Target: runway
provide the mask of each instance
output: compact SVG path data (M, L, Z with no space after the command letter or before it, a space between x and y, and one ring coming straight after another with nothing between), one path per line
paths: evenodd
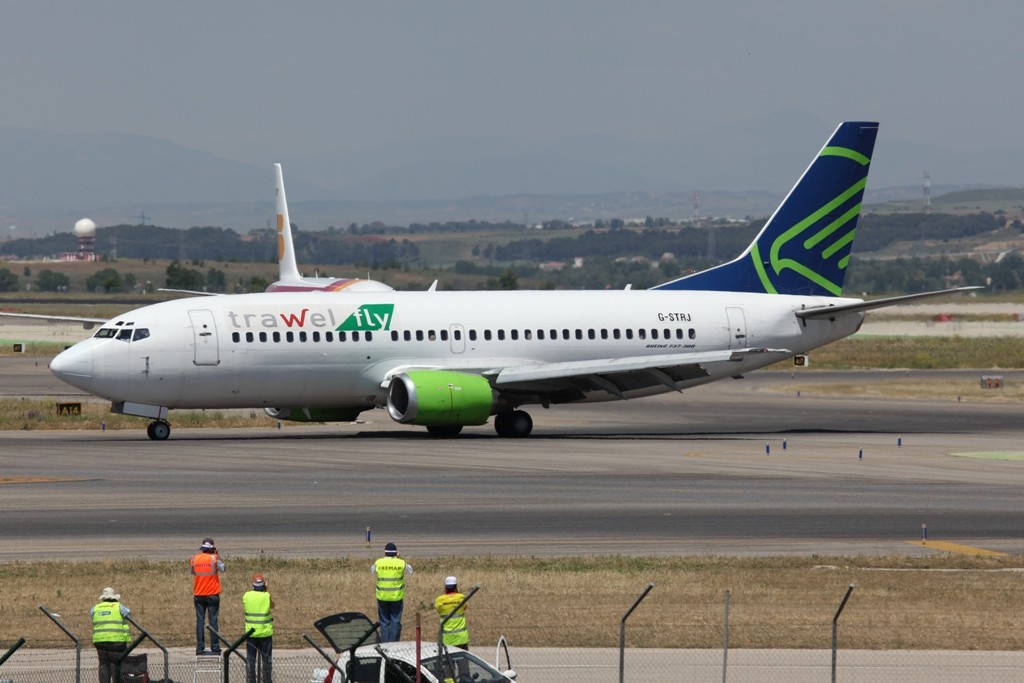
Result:
M533 410L536 432L527 440L498 439L490 427L468 428L461 439L437 440L391 422L382 411L365 414L368 423L313 426L235 430L175 429L169 442L150 442L141 423L138 431L0 432L0 513L5 521L0 547L0 561L22 559L181 558L204 536L213 536L226 555L372 557L386 541L396 541L407 556L627 554L631 555L926 554L935 551L910 544L927 524L929 537L1011 553L1024 553L1024 461L992 459L991 452L1024 459L1024 409L1018 404L832 398L789 392L788 383L829 382L837 377L884 381L885 373L820 373L792 378L789 373L755 373L746 379L647 400ZM3 393L23 391L29 383L43 393L63 387L26 358L2 365ZM1024 374L1009 373L1007 382L1024 381ZM985 451L987 457L952 456ZM946 373L951 382L964 374Z

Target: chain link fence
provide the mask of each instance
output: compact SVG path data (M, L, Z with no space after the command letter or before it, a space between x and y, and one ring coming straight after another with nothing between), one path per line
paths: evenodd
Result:
M667 618L654 619L644 610L645 602L659 599L657 589L638 590L636 596L622 596L620 619L589 623L568 618L556 628L530 624L529 608L523 606L522 617L503 626L501 634L473 631L472 653L501 670L514 669L524 683L650 681L795 683L827 681L905 683L931 683L1024 680L1024 634L1016 634L1017 624L993 620L980 625L999 647L989 650L957 650L957 633L968 627L976 633L980 624L965 624L952 604L947 613L923 625L911 603L886 612L868 613L856 608L856 590L836 593L834 603L777 604L770 621L750 617L767 611L746 602L742 591L724 591ZM54 638L23 643L0 641L0 683L91 683L98 680L97 656L86 633L76 649L74 634L53 628ZM179 647L188 634L154 634L151 641L165 640L179 644L164 651L146 639L130 654L144 657L143 666L122 672L122 683L213 683L246 681L245 646L227 657L227 673L223 669L224 658L196 658L193 648ZM284 628L274 630L273 683L321 683L329 665L315 648L294 646L302 641L303 632ZM544 647L544 643L565 643L567 630L582 643L604 643L610 646L573 647ZM436 617L423 623L423 642L436 640ZM508 651L495 645L500 636L508 640ZM790 645L796 638L812 646L796 648ZM409 620L407 638L416 632ZM224 637L235 640L241 635L233 633Z
M831 681L831 650L740 649L730 650L727 659L721 649L628 648L625 653L624 681L668 681L722 683L819 683ZM899 650L873 651L849 650L838 653L837 681L863 683L923 683L1004 682L1024 679L1024 652L914 651ZM511 663L521 683L614 683L619 681L619 651L615 648L511 648ZM75 651L69 648L24 647L0 667L0 681L19 683L92 683L97 681L96 655L91 647L82 652L81 668L76 668ZM314 649L274 651L274 683L317 683L323 680L328 666ZM199 664L188 647L170 650L168 660L169 679L177 683L221 683L225 680L219 664L212 668ZM148 649L136 651L148 658L147 682L158 683L163 677L162 652ZM229 657L228 680L241 683L246 680L245 662L239 657ZM474 648L474 653L494 664L493 649ZM144 680L133 675L123 677L125 683Z

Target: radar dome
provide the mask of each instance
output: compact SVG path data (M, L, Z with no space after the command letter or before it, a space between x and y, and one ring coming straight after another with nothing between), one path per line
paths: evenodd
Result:
M78 237L90 237L95 236L96 230L96 224L90 219L84 218L76 221L74 228L74 234Z

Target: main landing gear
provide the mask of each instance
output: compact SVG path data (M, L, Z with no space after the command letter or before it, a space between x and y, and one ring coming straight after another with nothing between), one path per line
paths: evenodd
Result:
M163 420L157 420L149 424L146 431L149 438L156 441L166 440L169 436L170 432L170 427L169 423Z
M532 419L529 414L521 410L515 410L510 412L498 413L495 417L494 422L494 426L498 436L508 438L523 438L529 436L532 431L533 424Z

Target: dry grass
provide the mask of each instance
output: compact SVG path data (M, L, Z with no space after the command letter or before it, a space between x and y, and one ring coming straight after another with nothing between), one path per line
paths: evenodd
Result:
M858 381L802 384L798 381L784 387L766 386L764 390L790 394L798 391L805 396L880 397L890 399L909 399L936 400L953 402L1016 403L1024 402L1024 385L1009 383L998 389L982 389L978 380L914 379L895 378L885 382L862 382Z
M0 430L59 430L138 429L146 426L148 419L111 413L109 402L93 399L77 401L81 404L82 415L57 415L57 398L21 399L0 399ZM173 412L172 419L175 428L203 427L239 428L244 427L272 428L277 424L260 409L244 410L182 410ZM282 426L293 426L301 423L282 422Z
M877 369L900 368L918 369L973 368L1024 368L1024 337L982 337L974 338L952 337L864 337L844 339L815 350L811 354L812 367L819 369L847 369L856 368ZM791 364L782 363L780 367L791 370Z
M425 639L434 636L437 622L432 605L446 574L458 574L464 591L479 583L481 590L470 602L470 627L474 643L492 643L503 633L516 646L615 646L621 617L650 581L656 586L629 619L629 644L641 647L716 647L722 643L724 591L730 589L730 642L734 647L819 648L829 645L832 617L849 583L857 586L840 621L841 642L845 648L966 649L1024 649L1024 621L1019 572L1021 557L975 558L938 556L933 558L586 558L542 559L454 558L410 561L416 567L406 599L405 626L411 637L417 611L421 613ZM80 635L90 633L86 614L105 585L115 585L139 622L169 646L191 646L195 621L185 559L178 563L136 561L101 563L19 563L0 565L5 596L0 605L1 642L23 637L36 646L60 641L58 630L36 609L40 603L62 614L64 622ZM300 647L315 618L339 611L361 611L376 617L369 562L348 560L227 559L220 629L235 638L242 630L241 596L253 571L266 574L275 603L275 639L280 647Z

